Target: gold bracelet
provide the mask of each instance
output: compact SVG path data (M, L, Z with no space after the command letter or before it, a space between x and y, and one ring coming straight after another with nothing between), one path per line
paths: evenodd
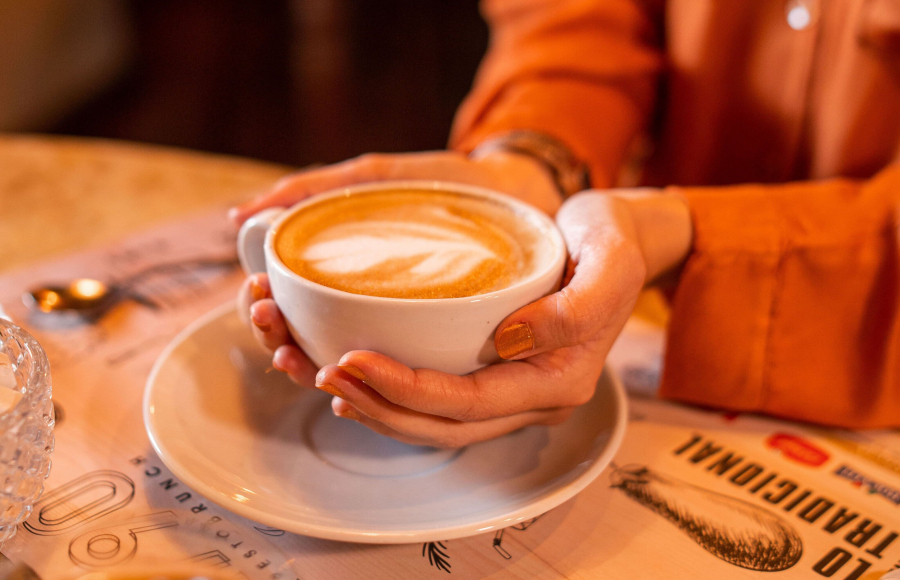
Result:
M535 131L522 129L496 134L489 137L480 143L469 155L470 159L477 160L499 150L526 155L538 161L548 170L557 188L564 199L591 187L587 164L576 157L567 146L554 137Z

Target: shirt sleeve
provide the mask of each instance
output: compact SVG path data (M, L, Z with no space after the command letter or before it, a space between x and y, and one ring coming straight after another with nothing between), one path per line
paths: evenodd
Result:
M490 135L514 129L530 129L548 134L560 140L589 165L594 187L608 187L614 184L619 167L633 139L644 128L653 108L658 74L662 61L657 45L656 12L646 7L647 0L483 0L481 9L491 29L491 45L478 73L472 90L458 111L451 134L450 147L467 153Z
M685 265L673 301L661 395L686 402L739 411L761 412L792 419L853 428L900 427L900 223L900 165L892 165L867 182L838 180L769 186L751 185L733 187L682 189L691 208L695 231L694 248Z

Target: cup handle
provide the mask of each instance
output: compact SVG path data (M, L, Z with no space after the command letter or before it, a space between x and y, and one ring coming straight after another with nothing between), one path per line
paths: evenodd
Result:
M279 207L262 210L246 220L239 230L237 241L237 250L240 263L243 270L248 275L267 271L264 247L267 232L272 223L281 215L284 209Z

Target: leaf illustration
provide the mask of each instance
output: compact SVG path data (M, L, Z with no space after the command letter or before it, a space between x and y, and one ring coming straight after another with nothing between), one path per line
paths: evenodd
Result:
M646 467L632 465L616 469L611 475L612 487L620 489L630 497L670 521L707 551L728 562L744 568L760 571L780 571L795 566L802 554L802 541L794 529L784 519L758 506L655 473Z
M430 565L435 567L448 573L451 573L451 565L449 562L449 556L446 551L447 549L443 542L427 542L423 544L422 554L423 558L427 555Z

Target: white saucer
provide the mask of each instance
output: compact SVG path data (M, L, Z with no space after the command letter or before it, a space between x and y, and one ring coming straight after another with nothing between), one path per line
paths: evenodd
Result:
M297 387L278 372L267 372L271 359L257 346L229 304L201 318L182 332L162 353L149 376L144 401L144 420L152 444L166 466L180 479L210 500L251 520L292 532L335 540L372 543L401 543L446 540L502 528L539 515L559 505L586 487L610 462L623 437L626 423L626 399L622 387L605 372L594 397L561 426L532 427L454 452L410 446L376 434L354 422L332 416L329 395Z

